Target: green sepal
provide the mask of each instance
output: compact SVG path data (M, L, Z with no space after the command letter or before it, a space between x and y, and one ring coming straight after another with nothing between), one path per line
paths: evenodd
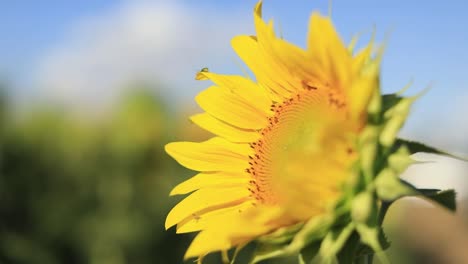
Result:
M384 201L393 201L401 197L406 196L410 196L418 194L417 190L412 186L402 181L398 176L407 169L409 165L410 165L416 162L410 157L410 153L406 146L402 146L392 152L387 158L387 166L381 170L378 174L375 179L374 184L378 197Z
M265 235L257 239L257 241L261 244L280 244L289 243L298 231L303 227L304 223L300 223L298 224L286 227L280 228L271 233L267 235Z
M361 258L366 257L370 255L374 255L376 253L375 252L372 248L365 244L361 243L359 243L355 253L353 256L356 258ZM392 245L389 241L382 228L378 228L378 239L380 246L382 250L383 251L387 249Z
M355 230L350 236L341 250L337 255L338 263L341 264L367 263L370 263L363 259L367 259L371 258L376 253L372 248L362 242L359 233ZM385 250L389 248L391 244L388 240L382 229L380 227L378 234L378 239L381 249Z
M378 138L380 131L379 126L367 125L361 133L358 141L360 157L359 164L361 169L364 174L364 178L366 179L366 183L368 183L372 180L374 172L374 164L378 153L377 144Z
M375 181L376 192L379 198L385 201L393 201L401 197L408 196L413 196L418 194L418 191L410 185L406 184L401 180L400 180L398 176L394 171L389 168L384 168L379 174L376 178Z
M384 121L382 130L379 137L379 141L382 146L387 147L391 147L395 141L397 135L400 129L403 125L407 118L411 107L414 102L419 96L409 97L403 97L396 94L391 94L382 96L383 106L382 112Z
M359 236L360 243L369 247L376 254L382 264L389 263L384 251L384 246L381 241L381 223L379 223L379 212L378 199L371 187L369 190L358 194L354 199L351 213L353 222L355 223L355 228Z
M398 175L405 171L408 167L416 162L415 160L411 158L411 154L409 150L406 146L401 146L398 148L394 148L392 149L397 149L387 158L388 168L392 169L397 175Z
M360 223L367 223L369 219L371 219L375 213L376 209L375 202L373 195L374 196L371 192L361 192L354 197L352 202L351 215L353 222Z
M367 110L368 118L367 116L368 122L368 124L377 124L379 123L381 118L380 115L382 107L382 99L381 95L380 88L379 89L375 89L370 99Z
M252 264L258 263L258 262L273 258L284 257L289 256L292 254L288 254L283 250L289 245L287 244L276 244L262 243L258 243L251 260L249 263Z
M390 263L382 245L380 236L381 230L380 226L374 225L376 226L371 226L363 224L357 224L356 229L358 233L363 244L369 246L382 264L388 264Z

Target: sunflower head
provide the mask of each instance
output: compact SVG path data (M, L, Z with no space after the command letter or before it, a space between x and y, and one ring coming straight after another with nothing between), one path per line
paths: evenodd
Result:
M311 17L306 49L300 48L275 35L272 22L267 23L261 18L261 1L254 9L255 36L237 36L232 41L233 48L255 76L255 81L245 77L212 73L205 68L196 75L199 80L209 80L214 84L195 97L197 102L205 112L191 117L192 122L216 135L206 142L177 142L166 145L166 152L182 165L199 173L174 188L170 195L191 193L171 210L166 221L166 229L176 225L178 233L200 231L184 257L202 257L210 252L227 250L235 246L241 246L252 240L282 236L278 230L295 230L296 236L289 235L282 253L268 252L264 257L274 256L298 251L313 240L324 239L338 223L346 225L345 236L360 230L368 233L369 221L377 204L375 187L373 181L380 168L375 165L377 153L381 151L379 137L392 116L383 114L397 104L383 108L379 85L379 67L381 55L372 42L357 52L345 45L337 33L329 17L314 12ZM334 246L332 251L321 249L322 257L335 254L341 248ZM387 133L388 149L392 146L396 131ZM352 203L353 198L366 202ZM374 237L368 235L372 245ZM398 129L402 122L393 126ZM331 242L324 242L324 248Z

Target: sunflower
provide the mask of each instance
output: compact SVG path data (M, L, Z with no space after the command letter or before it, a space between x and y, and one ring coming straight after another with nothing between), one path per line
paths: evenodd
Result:
M272 22L266 23L261 18L261 1L254 8L255 36L237 36L231 41L235 51L255 75L255 81L241 76L215 74L204 70L198 73L197 79L209 79L215 84L201 92L195 99L205 112L190 118L194 123L216 136L204 142L176 142L165 145L166 152L182 165L199 173L174 188L170 195L190 194L170 211L166 220L166 229L176 225L178 233L199 232L186 252L185 258L200 257L215 251L224 251L238 245L242 245L280 228L295 225L324 214L334 206L343 193L344 186L353 178L353 167L359 159L358 138L367 122L367 109L373 94L378 92L379 56L374 55L372 42L358 52L354 52L342 42L329 17L314 12L311 16L306 50L275 36Z

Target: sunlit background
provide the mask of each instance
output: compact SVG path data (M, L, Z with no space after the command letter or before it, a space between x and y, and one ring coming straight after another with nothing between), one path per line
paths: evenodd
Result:
M171 188L194 173L180 167L164 153L163 146L173 140L201 140L210 136L187 121L188 116L199 111L192 98L210 83L193 80L195 73L205 66L215 72L244 75L245 67L230 47L230 38L240 34L254 34L252 13L256 0L240 1L139 1L33 1L19 0L0 2L0 263L182 263L182 256L193 235L175 235L175 230L164 231L165 215L180 198L167 196ZM382 72L382 87L385 92L396 92L412 81L412 87L405 93L412 96L430 86L429 92L416 103L401 136L428 143L452 152L468 156L468 58L467 3L463 1L333 1L332 18L343 39L348 42L355 33L362 33L364 44L376 28L378 41L387 43ZM403 253L424 264L427 258L439 263L468 263L468 253L461 249L468 247L468 164L453 159L419 155L417 159L432 161L414 166L403 176L418 186L432 188L454 188L458 191L459 211L456 215L414 200L401 201L390 211L388 228L393 230ZM329 0L283 1L265 0L264 18L274 18L278 34L301 47L305 46L309 14L314 10L329 13ZM211 257L211 263L217 263L217 257Z

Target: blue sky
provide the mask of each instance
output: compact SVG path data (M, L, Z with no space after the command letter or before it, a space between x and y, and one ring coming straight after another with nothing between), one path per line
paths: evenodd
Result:
M468 16L466 16L467 3L463 1L424 1L424 5L419 1L384 1L357 0L353 1L333 1L333 19L342 36L347 39L355 32L368 29L375 24L380 34L391 29L392 33L386 59L386 63L394 77L398 79L417 74L417 79L433 79L435 70L442 76L465 72L468 68L468 53L464 49L468 43L468 34L465 27L468 23ZM1 70L8 73L27 73L28 65L46 49L53 47L55 42L64 36L69 28L83 17L95 15L122 3L122 1L40 1L20 1L5 1L0 6L0 33L2 37L0 44ZM297 44L303 43L306 30L308 17L311 11L317 9L327 13L328 1L320 0L295 1L291 3L273 0L264 2L264 12L266 16L275 18L280 23L286 38ZM237 9L246 14L244 19L251 19L251 9L256 1L186 1L180 2L201 10L207 8L229 13L229 9Z
M347 39L355 32L369 29L375 24L381 36L387 31L392 32L385 60L384 79L390 78L404 82L410 77L414 77L417 81L426 82L434 81L439 86L448 86L453 89L444 88L444 92L452 93L454 89L460 89L468 83L463 78L468 69L468 53L464 50L468 45L468 33L464 27L468 24L467 3L463 1L424 1L424 5L419 1L382 1L356 0L354 1L333 1L333 19L342 36ZM46 50L54 47L70 28L84 17L98 15L104 11L122 3L122 1L29 1L21 0L19 1L5 1L0 6L0 33L2 37L0 44L0 74L15 77L27 76L32 69L28 69L41 55ZM272 0L264 2L264 12L266 17L273 17L281 26L285 37L298 45L304 42L308 18L311 11L317 9L327 13L328 0L310 0L289 2ZM251 10L256 1L186 1L179 2L200 10L207 8L224 12L234 9L245 14L245 19L251 19Z
M72 5L70 1L55 1L51 0L39 1L32 1L20 0L18 1L3 1L0 5L0 33L2 40L0 43L0 54L1 60L0 65L1 75L13 74L12 78L20 78L32 70L30 66L45 50L53 46L64 34L70 27L84 16L95 14L117 3L114 1L73 1Z
M173 5L172 12L184 11L183 16L193 16L188 24L182 18L177 18L171 34L159 38L178 38L195 30L206 31L206 35L198 33L191 36L194 43L192 53L199 53L200 57L178 58L177 49L168 50L175 58L172 66L169 57L164 59L169 70L181 68L177 81L170 83L175 78L169 72L161 76L172 76L163 82L174 88L171 92L188 101L207 84L194 83L192 73L201 67L208 66L218 72L241 73L235 62L235 54L230 50L229 39L236 34L253 33L252 12L256 0L240 1L182 1L28 1L3 1L0 5L0 36L0 77L7 81L12 88L11 93L17 97L34 97L45 92L39 89L44 79L49 80L41 77L45 72L51 76L64 74L53 70L69 67L71 77L94 80L95 76L89 78L85 71L80 75L76 73L89 64L83 64L96 42L103 42L97 35L106 35L115 25L117 32L123 24L119 22L106 23L106 20L118 20L125 9L140 3L159 2L153 6ZM415 82L409 93L415 94L433 82L433 87L428 94L419 101L403 133L412 136L417 135L428 141L433 141L458 151L466 151L468 144L464 138L468 131L464 111L468 111L468 82L466 78L468 71L468 32L465 28L468 24L467 3L463 1L372 1L368 0L338 1L333 2L333 20L342 37L347 41L355 32L370 31L375 24L378 34L378 39L382 40L386 32L391 32L383 64L382 77L383 90L388 92L397 90L413 78ZM280 25L285 39L304 47L309 14L316 9L326 13L328 9L328 0L289 1L265 0L264 5L264 18L275 18L276 25ZM107 58L106 63L111 61L115 70L103 71L105 76L121 75L125 70L131 70L133 75L140 68L148 72L139 76L143 78L165 69L156 69L162 65L132 58L131 52L125 59L115 61ZM127 61L137 64L142 62L143 66L128 68L116 68L115 64ZM136 56L157 60L156 51L147 51ZM92 65L99 71L107 64L93 60ZM99 97L106 98L119 91L108 90ZM160 23L147 26L156 28L164 26L164 20L154 20ZM117 33L110 32L107 38L119 38ZM70 65L79 60L81 64L74 68ZM135 47L133 42L122 47ZM79 94L70 93L74 100ZM441 140L448 135L451 139L447 141ZM85 93L77 84L76 90ZM95 82L106 84L104 79ZM46 70L44 65L54 65ZM192 29L194 21L198 25ZM192 48L185 45L182 49ZM152 67L153 71L146 70Z

